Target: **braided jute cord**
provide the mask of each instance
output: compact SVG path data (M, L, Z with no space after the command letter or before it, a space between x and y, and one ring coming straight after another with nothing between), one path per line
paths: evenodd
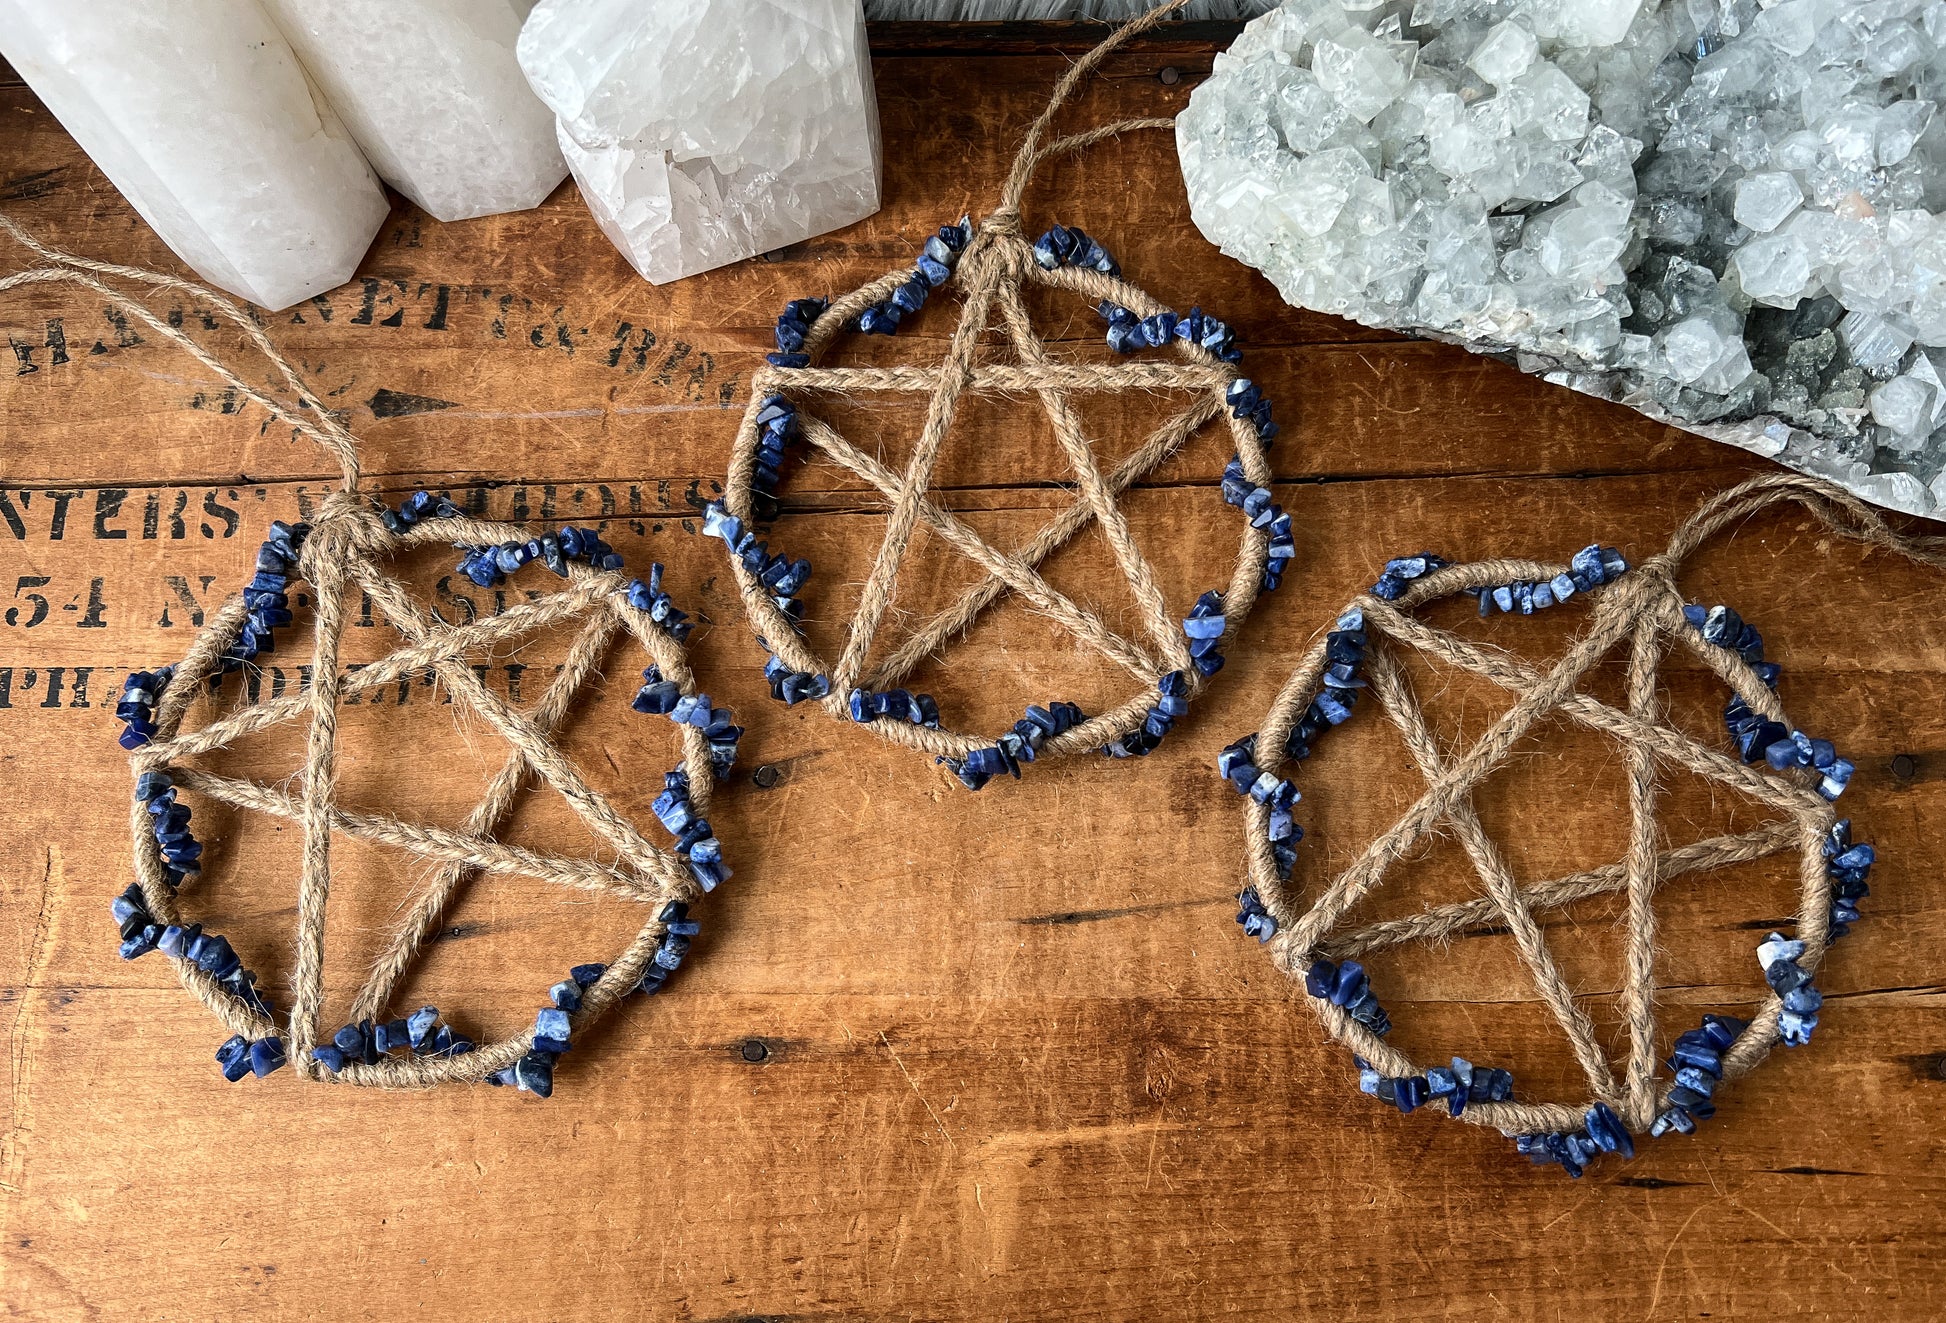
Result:
M745 525L754 522L760 414L773 394L791 397L804 439L814 451L868 483L888 501L886 529L834 664L819 658L755 569L732 557L733 573L755 631L788 669L828 680L823 703L833 717L847 719L850 692L891 689L1008 594L1135 676L1145 692L1045 739L1039 757L1096 751L1143 725L1161 677L1183 672L1191 695L1203 687L1186 640L1118 503L1121 495L1228 410L1224 399L1237 370L1200 344L1176 340L1177 363L1053 361L1029 321L1022 286L1028 283L1128 309L1141 319L1171 311L1132 283L1092 268L1040 266L1021 226L1021 199L1040 164L1130 131L1173 126L1169 117L1133 118L1050 139L1055 120L1078 87L1116 48L1181 8L1187 0L1173 0L1118 29L1069 68L1021 142L993 208L977 224L949 279L962 303L944 360L938 367L850 368L820 364L844 328L913 278L905 266L832 300L803 338L810 366L757 369L726 481L724 506ZM927 496L944 440L967 393L1032 393L1049 417L1055 438L1073 471L1076 501L1012 551L996 548ZM900 568L920 525L980 568L980 580L873 664L869 655L894 601ZM926 418L902 473L864 452L803 406L802 394L882 391L926 395ZM1039 565L1092 524L1099 527L1131 592L1140 631L1128 638L1041 577ZM1124 459L1104 472L1070 399L1073 393L1162 389L1192 391L1192 402L1154 430ZM1221 605L1232 626L1250 612L1262 585L1270 534L1246 525ZM900 720L876 720L872 731L929 754L961 760L993 739ZM1271 481L1263 445L1249 420L1227 418L1244 477L1257 488ZM1015 362L983 361L980 337L997 325Z
M567 586L464 626L435 621L380 564L416 546L524 543L535 533L519 525L461 517L435 519L394 532L380 519L381 506L361 488L358 443L243 307L209 289L172 276L68 254L47 246L1 215L0 228L41 263L0 279L0 292L52 283L86 288L198 361L246 400L320 447L340 468L342 484L319 504L296 568L314 596L310 687L213 716L198 730L182 729L195 699L211 692L249 617L241 595L212 613L160 696L153 739L130 755L134 776L165 770L177 788L301 824L303 833L288 1044L290 1061L301 1076L379 1087L423 1087L451 1081L477 1081L516 1062L533 1048L533 1029L458 1056L391 1056L326 1072L310 1049L331 1037L321 1030L325 914L331 893L331 836L337 831L427 859L437 865L386 941L351 1007L351 1021L378 1018L459 891L476 875L517 875L648 905L652 916L584 995L571 1020L578 1031L637 986L667 930L659 916L666 901L694 901L702 890L681 858L651 842L561 754L554 738L617 639L630 635L685 695L697 688L678 639L627 603L628 575L569 560ZM435 828L341 806L335 793L339 703L409 676L429 673L508 742L510 754L461 828ZM561 670L532 709L518 711L487 689L466 657L543 629L577 623ZM309 719L305 761L294 792L181 764L283 722ZM521 791L544 785L559 792L605 847L607 859L576 859L497 841ZM193 298L239 332L271 367L276 391L247 381L239 370L112 282L123 282ZM348 674L339 665L345 593L361 590L404 640L390 655ZM138 798L130 807L136 872L148 908L160 925L185 924L147 808ZM253 1041L287 1032L188 960L174 959L180 979L231 1032ZM708 742L697 725L680 726L681 756L696 817L707 815L714 780Z
M1573 1131L1594 1102L1606 1103L1634 1133L1648 1129L1675 1086L1657 1077L1653 894L1675 879L1793 849L1799 856L1800 895L1794 935L1806 945L1798 964L1814 972L1829 942L1833 888L1823 845L1838 816L1809 771L1761 772L1666 725L1656 697L1656 667L1671 639L1701 661L1761 717L1792 728L1775 693L1734 648L1709 643L1686 619L1675 575L1686 558L1711 537L1776 504L1797 503L1833 534L1946 570L1946 538L1899 533L1877 510L1830 483L1802 475L1777 473L1748 480L1711 498L1683 522L1665 551L1594 591L1589 625L1558 664L1544 671L1501 649L1427 626L1414 612L1456 594L1519 582L1547 583L1568 570L1562 565L1507 559L1444 566L1415 579L1392 601L1368 594L1354 600L1369 638L1365 672L1374 696L1397 727L1428 788L1398 822L1375 838L1304 907L1277 869L1268 832L1271 809L1254 799L1245 804L1248 877L1277 929L1268 944L1275 964L1300 981L1312 961L1345 959L1411 942L1435 942L1482 923L1503 926L1588 1079L1589 1102L1480 1102L1461 1117L1514 1135ZM1620 862L1523 888L1485 831L1472 804L1472 792L1543 718L1554 712L1620 741L1626 752L1631 833ZM1626 949L1621 1008L1630 1042L1620 1079L1564 979L1536 918L1590 896L1624 892ZM1388 868L1441 826L1449 826L1484 881L1486 896L1348 930L1339 926L1353 906L1382 882ZM1476 742L1455 752L1440 748L1393 652L1404 646L1507 688L1516 701ZM1781 819L1761 828L1665 850L1659 842L1655 815L1658 767L1676 767L1754 800ZM1279 693L1256 739L1257 766L1273 774L1286 758L1285 742L1319 689L1329 660L1321 636ZM1423 1075L1412 1060L1328 998L1308 997L1329 1032L1388 1079ZM1768 991L1752 1020L1722 1055L1723 1080L1753 1069L1779 1039L1780 997ZM1626 702L1618 708L1578 692L1578 683L1593 664L1627 644Z

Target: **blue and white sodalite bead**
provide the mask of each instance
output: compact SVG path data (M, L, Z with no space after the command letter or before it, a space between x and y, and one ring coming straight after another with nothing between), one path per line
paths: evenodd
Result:
M939 728L940 716L936 700L929 694L914 694L902 688L876 692L857 686L847 696L847 706L850 717L855 723L864 724L884 718L897 722L906 722L934 729Z
M125 724L117 740L123 749L132 751L150 743L158 731L154 723L156 709L174 672L174 667L162 667L155 671L133 671L126 677L115 711L116 718Z
M1124 355L1164 346L1173 339L1199 345L1223 362L1241 362L1242 352L1236 347L1234 330L1225 323L1194 306L1186 316L1167 310L1142 318L1126 307L1104 299L1097 306L1097 313L1107 321L1106 342L1113 351Z
M1817 790L1825 799L1834 801L1843 793L1855 771L1854 764L1838 755L1830 741L1813 738L1760 715L1739 695L1733 694L1724 711L1725 726L1745 763L1764 761L1776 771L1807 767L1819 773ZM1684 618L1699 631L1706 642L1737 652L1768 688L1776 688L1782 667L1764 660L1762 635L1728 606L1685 605Z
M644 714L667 716L678 725L692 725L702 731L707 741L712 769L718 780L726 779L734 766L743 729L733 723L733 713L728 709L714 708L708 693L684 694L675 683L664 678L658 666L653 664L642 671L644 682L632 700L633 709Z
M437 1006L425 1005L405 1017L387 1021L363 1020L340 1027L329 1042L312 1048L313 1059L335 1074L349 1065L373 1065L395 1052L426 1058L463 1056L475 1050L475 1043L442 1021Z
M806 367L810 356L803 352L803 346L812 324L829 308L829 301L820 296L791 300L777 320L774 333L777 352L767 355L767 362L776 367Z
M1722 1078L1722 1057L1747 1027L1747 1022L1738 1018L1706 1014L1700 1028L1686 1031L1677 1038L1668 1063L1676 1079L1666 1098L1664 1109L1657 1114L1649 1130L1653 1138L1673 1131L1684 1134L1694 1133L1697 1121L1711 1118L1715 1112L1713 1089Z
M1406 1115L1430 1101L1444 1100L1450 1116L1458 1118L1470 1103L1510 1101L1513 1091L1513 1078L1510 1072L1497 1068L1477 1067L1462 1057L1452 1057L1450 1067L1430 1068L1424 1076L1385 1077L1361 1056L1353 1056L1359 1072L1359 1090L1397 1107Z
M1817 1014L1823 1002L1822 994L1813 986L1812 977L1798 962L1805 952L1805 943L1772 931L1756 950L1767 983L1780 997L1783 1003L1778 1018L1780 1037L1786 1046L1807 1045L1818 1023Z
M966 788L977 791L995 776L1008 775L1019 779L1021 764L1033 762L1047 739L1060 735L1085 720L1084 713L1076 704L1055 701L1047 706L1029 705L1024 717L992 746L973 750L961 760L943 756L935 760L953 772Z
M593 530L563 525L556 534L546 534L520 542L510 541L497 546L465 547L457 569L479 587L494 587L527 564L538 561L562 578L568 575L568 561L584 560L598 570L613 571L623 568L623 558Z
M1032 247L1036 263L1044 269L1052 270L1063 267L1093 270L1111 277L1118 277L1121 273L1120 267L1102 246L1079 228L1056 224L1036 240Z
M1340 616L1326 638L1326 656L1319 689L1285 741L1284 757L1297 762L1309 757L1317 739L1328 730L1348 720L1365 681L1357 674L1369 644L1362 610L1354 606ZM1288 879L1296 861L1295 845L1304 838L1303 829L1295 822L1291 807L1301 796L1293 785L1260 770L1256 764L1257 734L1248 735L1223 749L1217 759L1217 770L1240 794L1249 795L1270 807L1267 833L1271 842L1274 867L1279 877Z
M189 875L198 872L203 848L190 830L191 810L179 802L171 779L165 771L143 772L137 779L135 797L143 803L151 817L154 836L165 864L165 882L172 892L178 889Z
M1629 568L1624 554L1614 548L1591 544L1571 557L1569 569L1547 581L1518 581L1490 588L1470 588L1465 591L1478 599L1480 616L1488 616L1496 607L1503 613L1529 614L1568 601L1576 592L1585 592L1619 579Z
M708 820L698 814L693 803L687 771L680 768L665 774L663 790L652 803L652 811L663 826L675 839L675 851L688 865L698 884L707 894L734 874L723 860L721 847Z
M963 216L957 224L941 226L925 243L909 276L884 300L865 309L856 319L855 328L868 334L894 335L905 318L919 312L932 291L949 281L960 256L971 240L973 227L969 216ZM830 306L822 297L793 300L778 319L775 330L777 350L766 357L772 367L791 369L809 367L810 357L803 347L812 325Z
M417 489L395 509L385 508L380 511L380 518L389 531L400 534L422 522L432 519L449 519L463 517L464 511L448 497L423 489Z
M1830 940L1835 941L1847 933L1851 925L1861 918L1857 903L1870 894L1868 879L1875 860L1875 849L1868 843L1854 843L1851 838L1851 825L1849 819L1841 819L1833 825L1823 844L1827 874L1836 885L1830 918Z
M1394 601L1404 594L1407 584L1451 563L1434 552L1424 551L1412 556L1395 558L1386 562L1382 574L1370 590L1373 596L1385 601Z
M794 623L803 617L801 594L813 571L809 561L770 553L768 547L718 500L705 506L702 534L723 541L732 560L740 564L760 580L786 618ZM770 652L764 670L773 697L788 704L829 696L830 678L814 672L792 670L777 653ZM767 414L773 406L790 407L778 397L772 397L764 406ZM785 417L785 423L795 416L792 410Z
M1353 1020L1380 1036L1390 1033L1392 1023L1371 988L1364 967L1353 959L1339 964L1320 958L1307 969L1304 981L1307 994L1343 1008Z

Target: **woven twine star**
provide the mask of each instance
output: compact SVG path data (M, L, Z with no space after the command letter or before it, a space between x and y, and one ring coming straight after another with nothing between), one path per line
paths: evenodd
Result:
M1814 970L1829 938L1832 887L1824 845L1837 817L1810 773L1766 774L1665 724L1656 695L1657 667L1672 643L1699 659L1762 717L1791 728L1774 693L1734 649L1707 642L1688 620L1672 574L1680 557L1675 548L1596 591L1590 626L1555 666L1543 670L1499 648L1430 627L1410 613L1445 597L1522 581L1546 585L1569 567L1514 559L1439 567L1413 583L1393 601L1367 595L1354 601L1369 639L1364 672L1372 695L1398 729L1428 787L1402 818L1377 836L1305 909L1278 873L1268 835L1273 807L1253 799L1246 804L1249 876L1277 929L1269 944L1274 962L1299 981L1316 960L1345 960L1415 941L1433 942L1469 926L1502 924L1586 1077L1590 1098L1584 1103L1490 1101L1466 1108L1462 1118L1517 1135L1574 1131L1595 1102L1606 1104L1637 1134L1650 1127L1675 1083L1658 1073L1654 892L1675 877L1796 849L1801 861L1802 894L1795 932L1805 945L1802 967ZM1523 887L1473 809L1473 791L1541 720L1557 713L1621 743L1628 773L1629 845L1623 859L1582 872ZM1538 916L1616 891L1626 894L1626 954L1621 999L1629 1039L1626 1064L1619 1078L1561 972ZM1485 896L1347 930L1346 915L1413 847L1441 828L1452 830L1481 879ZM1393 653L1407 647L1505 687L1515 701L1474 744L1452 753L1441 749ZM1661 848L1656 817L1658 764L1686 770L1774 812L1779 819L1754 830L1718 836L1674 849ZM1271 774L1285 758L1285 742L1319 691L1328 659L1320 639L1279 695L1256 741ZM1329 1032L1388 1080L1423 1076L1426 1071L1328 997L1307 996ZM1724 1080L1747 1073L1779 1039L1780 998L1771 993L1722 1057ZM1580 692L1582 677L1621 646L1627 649L1626 701L1620 708Z
M569 561L568 585L466 625L446 625L426 611L380 563L400 552L427 545L497 546L534 536L521 526L454 516L392 532L363 497L339 492L326 500L302 553L301 576L313 589L312 685L220 716L193 732L180 729L194 698L208 690L247 623L243 597L229 600L200 632L161 696L154 739L131 756L135 773L165 771L175 786L234 806L303 824L304 862L299 894L290 1054L300 1072L321 1074L309 1051L320 1039L324 921L329 889L331 839L338 833L387 846L438 865L397 926L352 1005L351 1021L377 1020L458 890L479 874L522 876L648 905L652 917L596 982L586 988L572 1022L578 1030L635 987L664 936L663 905L695 898L701 890L682 858L651 842L562 753L555 739L618 638L632 636L669 681L691 694L695 684L679 641L627 602L628 576ZM509 755L461 826L454 830L340 805L335 792L338 705L425 673L442 682L454 703L481 719L509 743ZM562 667L532 708L519 710L490 690L466 660L540 630L576 625ZM388 1057L373 1065L353 1062L329 1077L356 1084L408 1087L481 1078L514 1064L534 1046L532 1030L458 1057ZM308 722L307 758L295 792L182 764L282 723ZM616 858L608 863L535 850L497 839L523 792L545 787L557 792ZM353 672L339 666L345 595L360 590L404 641L397 650ZM133 813L135 860L145 896L159 924L183 924L148 812L138 799ZM174 960L181 978L232 1031L253 1041L282 1032L274 1021L231 994L191 960ZM708 744L700 728L681 725L681 756L697 817L706 813L713 779ZM436 755L416 746L415 759Z
M1177 362L1076 363L1052 360L1029 319L1022 287L1028 283L1118 305L1143 318L1170 311L1141 289L1097 270L1038 265L1013 213L1002 213L980 224L952 275L963 304L945 359L937 368L760 368L729 473L724 505L747 525L753 516L761 410L773 392L794 396L801 434L813 450L876 489L889 502L886 528L835 664L818 657L755 571L733 557L733 572L757 633L791 670L829 678L826 710L844 719L851 690L890 690L1003 599L1016 598L1140 680L1144 692L1047 740L1040 756L1096 750L1143 722L1161 676L1180 671L1201 686L1181 624L1171 610L1118 502L1124 492L1150 474L1209 423L1229 415L1224 396L1238 372L1199 344L1176 341ZM998 549L928 495L945 438L967 393L1033 394L1068 462L1077 498L1016 549ZM981 569L980 582L921 623L876 665L868 660L895 595L899 570L919 524ZM811 392L857 394L882 391L916 394L927 399L926 421L903 472L896 472L847 440L796 398ZM1129 638L1106 625L1098 613L1048 584L1038 567L1090 526L1101 529L1141 616L1143 637ZM1194 399L1152 431L1132 453L1105 471L1072 400L1080 392L1192 391ZM803 351L815 361L846 326L913 278L904 267L835 300L808 330ZM1248 612L1259 591L1269 537L1246 523L1222 609L1232 626ZM959 758L993 740L889 719L869 723L878 734L930 753ZM1258 487L1270 481L1263 445L1247 419L1227 417L1243 472ZM997 319L1010 359L982 354L982 334Z

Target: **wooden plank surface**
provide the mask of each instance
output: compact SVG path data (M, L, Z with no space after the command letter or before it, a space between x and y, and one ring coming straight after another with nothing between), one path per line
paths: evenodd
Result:
M922 760L767 697L716 544L693 537L696 511L720 479L744 385L785 298L842 291L908 257L932 225L980 209L1077 38L1015 33L1002 48L903 30L876 34L887 165L885 210L845 232L658 290L633 278L566 187L534 213L442 226L401 203L352 284L264 324L359 435L380 489L436 483L498 515L598 522L632 564L663 560L674 592L708 618L692 649L709 689L747 722L746 762L715 815L738 875L702 908L706 931L671 995L620 1009L564 1062L550 1102L485 1088L404 1095L219 1078L208 1056L222 1035L158 963L116 961L106 902L129 874L123 763L110 714L123 672L180 656L202 613L245 578L256 540L328 487L330 468L183 358L81 296L44 289L0 302L0 594L0 1007L11 1083L0 1157L0 1296L9 1317L650 1318L1936 1318L1946 1303L1941 947L1946 938L1946 585L1783 514L1760 518L1686 574L1697 600L1733 602L1765 630L1791 708L1860 763L1846 808L1882 853L1865 924L1830 957L1820 1034L1729 1091L1716 1121L1571 1183L1475 1128L1393 1114L1355 1092L1350 1062L1232 921L1242 819L1210 759L1260 717L1306 641L1391 553L1563 555L1596 538L1649 555L1698 499L1763 465L1477 358L1296 312L1193 232L1165 135L1112 143L1036 187L1032 215L1086 225L1161 299L1229 316L1286 426L1272 458L1300 553L1286 584L1241 631L1219 686L1158 755L1136 764L1070 763L970 796ZM639 916L515 883L474 887L402 997L435 1001L478 1032L512 1032L568 963L602 957ZM1507 1064L1529 1097L1575 1098L1570 1064L1501 936L1375 963L1405 1048ZM421 684L346 712L346 798L456 824L497 761L491 736ZM1622 760L1599 742L1552 729L1482 790L1482 812L1524 877L1617 857ZM90 255L175 270L171 259L26 90L0 87L0 207L51 241ZM1662 908L1670 1031L1757 995L1752 944L1790 909L1780 868L1753 865L1672 888ZM919 678L974 728L995 729L1026 701L1119 699L1120 680L1013 607ZM289 829L197 803L211 862L192 902L276 988L288 977L296 850ZM937 495L1004 547L1070 500L1051 438L1010 407L982 403L955 436ZM1396 739L1364 720L1304 770L1304 879L1314 884L1413 797ZM1211 439L1171 462L1127 502L1172 601L1223 580L1236 526L1214 491L1225 452ZM813 635L829 648L874 552L881 519L859 485L815 466L794 477L776 537L816 559ZM618 653L567 750L641 819L674 744L625 708L637 659ZM424 865L353 844L339 850L327 959L336 1012ZM1213 48L1178 38L1120 56L1075 109L1075 123L1176 109ZM1604 1032L1617 1028L1614 913L1597 908L1549 923L1569 973ZM1398 914L1475 885L1444 841L1373 904ZM875 399L834 409L862 447L904 455L914 410ZM530 697L563 645L552 638L478 661L497 691ZM1710 739L1721 692L1679 660L1665 674L1674 719ZM1675 843L1737 817L1702 787L1674 784L1664 827ZM920 546L900 604L916 613L966 580L962 563ZM1480 627L1509 647L1558 652L1576 624L1572 610ZM288 730L241 746L217 765L273 779L297 767ZM1494 696L1426 673L1448 731L1478 730ZM939 353L950 315L936 310L864 359L921 362ZM1119 613L1099 549L1080 547L1049 575ZM526 843L585 849L568 815L537 799L514 826ZM1132 398L1090 406L1108 453L1167 402ZM436 556L408 569L443 610L493 610L491 596L452 589ZM1064 353L1099 336L1092 312L1046 304L1042 320ZM382 655L385 629L355 622L349 660ZM295 634L259 683L296 682ZM197 306L154 303L200 331Z

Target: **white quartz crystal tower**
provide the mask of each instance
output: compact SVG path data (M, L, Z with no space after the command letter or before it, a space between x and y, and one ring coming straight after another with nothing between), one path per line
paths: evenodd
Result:
M660 284L852 224L879 207L879 132L860 0L540 0L521 33L517 54L530 82L559 118L559 143L598 223L643 277Z
M90 0L60 4L0 0L0 52L169 247L207 281L270 310L283 308L348 280L390 209L382 189L340 120L311 84L286 42L255 0Z
M534 0L263 0L381 177L440 221L449 221L534 207L544 200L568 173L556 140L553 114L530 90L514 57L515 41Z

